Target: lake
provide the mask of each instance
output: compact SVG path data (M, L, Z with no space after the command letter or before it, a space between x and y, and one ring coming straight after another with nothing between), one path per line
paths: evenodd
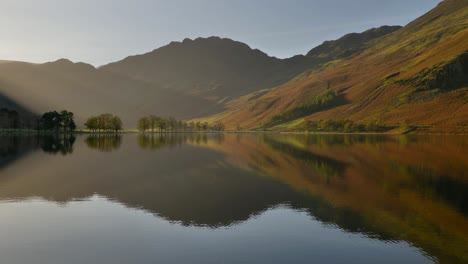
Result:
M105 136L80 135L66 138L0 135L0 263L221 263L468 263L468 137L459 136L312 135L243 135L239 134L211 135L131 135Z

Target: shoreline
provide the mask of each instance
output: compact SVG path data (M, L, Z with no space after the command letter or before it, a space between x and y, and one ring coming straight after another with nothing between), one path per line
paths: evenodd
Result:
M451 135L468 136L468 129L460 126L460 130L449 128L445 132L443 128L432 128L422 127L420 128L413 128L405 130L395 129L383 132L318 132L296 131L261 131L251 130L237 131L233 130L219 131L198 131L170 132L142 132L135 130L125 130L117 132L100 132L100 133L83 130L77 130L72 132L63 133L65 132L44 131L20 129L16 130L6 129L8 130L0 129L0 135L71 135L75 134L82 135L104 135L133 134L152 135L175 134L271 134L294 135Z

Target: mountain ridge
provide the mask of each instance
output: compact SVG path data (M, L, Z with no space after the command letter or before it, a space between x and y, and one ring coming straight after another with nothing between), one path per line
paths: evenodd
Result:
M315 59L293 57L289 59L283 60L272 57L257 49L252 49L246 44L226 38L214 37L207 38L187 39L181 42L174 42L145 54L128 57L120 61L99 67L103 70L125 75L130 77L160 85L164 87L219 100L228 97L232 98L258 89L275 86L285 82L312 65L316 64Z
M387 35L404 27L401 26L382 26L378 28L372 28L367 30L360 33L350 33L345 35L337 40L327 41L309 51L305 56L312 57L331 57L332 59L345 58L349 57L357 53L364 48L365 44L370 41L375 39Z

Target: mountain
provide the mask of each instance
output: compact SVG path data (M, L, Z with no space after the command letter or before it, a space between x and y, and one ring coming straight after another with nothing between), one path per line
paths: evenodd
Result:
M256 128L275 120L283 120L283 122L273 124L270 129L295 129L303 126L304 120L335 119L348 119L361 123L377 120L387 125L397 125L403 122L431 127L444 127L452 131L460 129L466 131L468 116L468 27L468 0L445 0L431 11L402 28L367 43L363 49L355 55L345 59L336 60L307 71L285 84L263 92L246 95L231 103L225 112L205 120L212 122L219 120L225 122L230 129L239 126L246 128ZM324 109L316 109L312 111L302 111L304 106L315 100L327 90L333 92L336 96L335 100ZM310 52L309 56L326 57L319 55L325 52L332 57L336 56L335 48L341 41L329 42ZM283 117L296 112L290 119Z
M303 56L297 56L287 59L280 59L269 56L261 51L252 49L246 44L225 38L212 37L208 38L186 39L181 42L173 42L168 45L142 55L132 56L120 61L106 65L100 68L105 71L121 74L139 80L156 84L164 88L215 100L226 100L261 89L277 86L286 82L306 69L315 65L322 60Z
M116 73L147 82L153 83L165 88L199 96L209 99L226 101L249 93L283 84L304 71L320 64L352 54L368 41L390 33L400 28L387 26L376 29L372 29L363 33L356 33L345 36L332 45L325 43L313 50L306 56L299 55L286 59L280 59L270 56L243 43L224 38L214 37L207 38L187 39L181 42L175 42L146 54L129 57L123 60L103 66L102 70ZM343 49L343 53L338 53L339 49ZM330 51L330 56L323 55L324 51L327 55ZM319 55L318 51L323 51Z

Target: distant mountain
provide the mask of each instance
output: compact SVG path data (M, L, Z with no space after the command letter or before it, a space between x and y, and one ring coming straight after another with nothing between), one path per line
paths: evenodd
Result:
M207 100L169 90L124 76L97 69L91 65L83 63L74 63L68 60L62 59L57 61L43 64L35 64L20 62L0 63L0 102L7 102L11 106L15 105L24 106L36 113L42 113L46 111L66 109L75 113L80 126L87 117L100 113L111 112L121 116L127 128L133 128L137 119L141 116L151 114L157 114L165 116L174 116L180 118L188 118L201 115L210 105Z
M273 87L284 83L305 70L317 64L322 60L303 56L298 56L287 59L280 59L269 56L261 51L252 49L246 44L229 39L216 37L207 38L187 39L181 42L173 42L168 45L142 55L132 56L120 61L103 66L100 70L116 73L146 82L156 84L164 88L216 100L231 99L237 96L258 90Z
M294 129L301 128L305 120L334 119L348 119L364 124L373 120L390 125L398 125L402 122L415 125L426 126L434 131L466 131L468 122L468 0L445 0L431 11L400 29L391 27L367 31L359 37L353 34L332 42L327 42L309 52L309 56L324 58L341 56L341 60L336 60L307 71L285 84L262 93L253 93L245 96L229 105L229 110L205 120L212 122L220 120L226 123L229 128L241 127L248 128L255 128L274 120L287 120L275 125L270 129ZM317 109L313 111L302 111L305 105L314 100L320 94L328 90L332 91L337 95L336 100L325 109ZM370 36L379 36L377 32L390 33L370 41L363 46L359 44ZM339 52L356 49L361 50L348 58ZM287 113L296 113L282 119Z

